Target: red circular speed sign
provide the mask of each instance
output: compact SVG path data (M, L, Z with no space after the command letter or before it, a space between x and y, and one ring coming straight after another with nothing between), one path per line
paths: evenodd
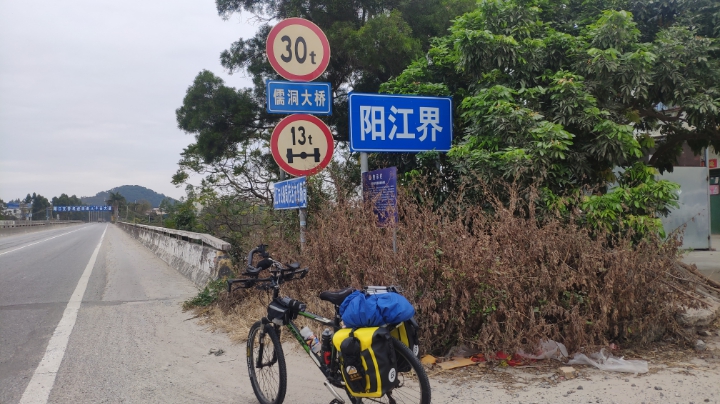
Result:
M267 39L266 52L270 63L277 73L286 79L297 81L312 81L321 75L328 66L330 55L330 47L326 36L318 26L307 20L300 18L290 18L280 21L270 32Z
M332 135L327 125L315 116L304 114L293 114L280 121L273 131L270 142L273 157L280 168L292 175L297 176L314 175L327 166L332 157L334 146Z

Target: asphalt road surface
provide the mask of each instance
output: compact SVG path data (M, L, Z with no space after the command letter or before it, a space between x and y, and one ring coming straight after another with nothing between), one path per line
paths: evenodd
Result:
M198 292L194 285L114 225L97 223L0 238L0 404L31 403L257 403L250 386L245 366L244 345L232 345L226 335L211 333L199 326L189 313L182 313L181 303ZM291 381L286 403L329 403L333 398L322 385L323 379L309 359L298 354L288 358ZM212 348L226 351L222 356L208 355Z

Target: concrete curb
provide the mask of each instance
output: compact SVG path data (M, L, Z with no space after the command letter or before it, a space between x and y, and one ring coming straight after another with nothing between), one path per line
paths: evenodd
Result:
M199 288L203 288L211 281L232 274L231 258L227 252L230 248L230 244L209 235L143 225L122 222L118 222L117 225L148 248L156 255L190 280Z
M32 233L56 229L62 228L74 225L82 224L85 222L79 221L55 221L29 222L33 224L8 224L12 221L4 221L5 223L0 224L0 238L20 234Z

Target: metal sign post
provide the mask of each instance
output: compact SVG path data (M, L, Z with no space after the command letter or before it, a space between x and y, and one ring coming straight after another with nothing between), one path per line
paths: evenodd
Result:
M301 251L304 251L306 243L306 231L307 227L306 223L307 217L307 209L305 208L300 208L299 211L300 233L300 237Z
M274 209L299 208L300 234L301 249L305 249L305 237L307 214L307 196L305 176L316 174L328 165L334 150L334 143L331 131L326 124L311 114L324 115L332 115L332 93L330 83L308 83L324 73L329 63L330 53L329 41L321 29L311 21L300 18L289 18L281 21L271 29L266 42L266 53L269 62L275 71L284 78L296 82L268 81L266 91L267 113L296 114L285 118L274 129L270 140L272 155L281 170L280 178L285 179L285 172L303 178L276 183L274 187Z
M307 227L306 223L307 219L307 185L306 176L293 179L273 184L273 206L275 210L292 209L299 209L300 235L301 250L304 250L306 241L305 235Z
M362 180L362 175L368 171L368 153L364 152L360 152L360 164L361 182ZM361 196L364 197L365 192L362 186L361 188Z

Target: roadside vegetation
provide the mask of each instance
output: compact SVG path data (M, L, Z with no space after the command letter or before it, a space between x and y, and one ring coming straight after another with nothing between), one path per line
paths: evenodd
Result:
M572 350L583 346L604 344L610 341L643 344L666 337L682 343L685 337L675 318L682 305L697 306L696 300L689 294L697 281L676 265L679 242L676 234L665 240L656 235L645 235L641 240L629 225L619 232L589 229L584 224L586 216L579 212L562 215L537 216L539 195L531 192L523 199L517 185L506 184L511 199L505 202L489 194L484 204L467 204L458 197L436 207L419 201L417 195L425 193L428 185L406 184L400 203L400 220L397 227L397 254L392 251L392 229L378 228L372 210L359 203L325 204L313 213L308 229L305 249L300 252L298 236L284 225L284 219L267 210L266 225L258 226L245 240L249 247L263 242L269 244L273 257L284 262L298 261L312 269L307 279L283 285L283 293L304 300L324 315L332 315L331 307L315 298L321 291L351 286L359 288L365 285L400 285L418 310L424 351L443 354L454 345L466 344L489 350L511 350L547 338L563 342ZM202 306L202 312L244 320L216 319L231 333L243 339L251 314L262 316L270 295L259 291L238 290L228 295L221 282L208 287L185 307Z
M711 144L720 151L720 4L710 0L655 1L493 0L479 2L451 1L338 2L327 0L304 9L292 1L216 1L222 17L245 11L274 18L305 17L319 24L330 40L334 60L323 78L336 88L334 116L327 118L338 142L336 158L326 170L309 180L307 245L300 251L296 213L272 211L271 185L281 177L266 144L277 117L264 113L264 79L278 79L263 55L268 26L261 28L256 37L236 42L220 58L230 72L244 71L254 79L254 89L232 89L209 71L199 73L177 112L178 126L196 138L184 151L173 182L184 185L192 174L204 178L175 209L168 222L184 229L211 233L233 243L239 269L249 248L262 242L270 245L276 259L301 262L312 269L305 281L286 285L285 292L303 298L327 289L374 284L400 284L418 309L424 351L438 353L463 343L489 351L529 346L546 337L566 344L570 350L615 341L643 344L666 337L681 343L687 338L675 320L680 305L695 306L694 285L702 280L676 266L681 234L665 234L660 218L676 205L678 184L656 180L656 174L672 169L684 143L697 152ZM397 166L400 191L397 254L392 251L392 230L377 227L371 211L358 200L359 172L357 157L347 149L347 90L447 96L454 98L454 142L450 153L371 154L370 169ZM230 296L220 289L213 303L205 306L234 335L245 336L226 319L261 314L267 297L258 291L239 291ZM309 299L328 313L329 307Z

